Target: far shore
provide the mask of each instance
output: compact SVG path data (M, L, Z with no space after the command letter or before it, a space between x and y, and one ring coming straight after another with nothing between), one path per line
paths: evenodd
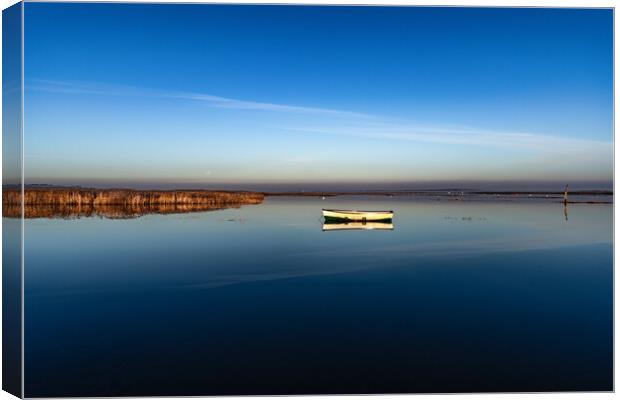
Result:
M426 196L431 195L435 196L484 195L501 195L505 196L516 195L532 195L543 196L547 195L564 196L564 191L489 191L459 190L398 190L384 191L380 190L374 191L313 191L309 192L303 191L279 192L261 192L266 196L308 196L312 197L329 196L361 195L368 196L403 196L407 195L411 196L415 195ZM568 191L568 195L577 195L608 196L613 195L613 191L605 190L580 190L576 191Z

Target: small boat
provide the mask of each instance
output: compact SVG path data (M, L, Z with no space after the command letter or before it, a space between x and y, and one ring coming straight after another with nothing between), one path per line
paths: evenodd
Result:
M395 228L391 222L359 222L355 221L353 222L325 222L323 225L323 231L351 230L392 230Z
M393 218L393 211L369 211L349 210L345 210L323 209L322 212L326 221L334 220L339 221L391 221Z

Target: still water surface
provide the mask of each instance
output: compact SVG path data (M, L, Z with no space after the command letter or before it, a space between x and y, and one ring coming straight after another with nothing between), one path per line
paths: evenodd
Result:
M546 202L484 202L416 201L400 197L340 197L332 198L269 198L260 205L218 211L170 215L149 215L134 219L117 220L96 218L26 220L25 229L25 360L27 397L327 393L612 390L612 205L570 204L565 217L562 204ZM320 208L394 209L394 230L323 231Z

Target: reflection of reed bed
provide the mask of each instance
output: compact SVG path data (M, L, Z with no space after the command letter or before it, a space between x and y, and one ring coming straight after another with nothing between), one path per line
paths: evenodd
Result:
M26 189L24 196L24 214L26 218L75 218L93 216L119 219L126 218L134 218L147 214L165 214L198 212L229 208L236 208L248 204L260 204L263 200L263 195L259 193L243 192L185 191L148 191L126 190L54 189ZM3 194L3 217L20 217L21 213L20 205L21 195L20 191L15 189L4 189Z
M229 204L219 207L203 204L188 205L190 204L138 205L93 205L89 204L85 205L75 204L64 205L52 204L25 205L24 212L25 218L53 218L72 219L76 218L97 216L112 219L126 219L135 218L149 214L167 214L186 213L217 210L228 208L238 208L243 204ZM3 212L4 217L16 218L20 217L20 205L4 205Z

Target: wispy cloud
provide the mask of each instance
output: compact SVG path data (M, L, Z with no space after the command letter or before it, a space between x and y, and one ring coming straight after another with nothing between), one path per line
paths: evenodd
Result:
M247 110L255 110L300 113L321 114L334 116L338 116L362 118L371 118L366 114L340 110L311 107L250 101L241 100L204 94L187 92L169 92L166 97L188 100L192 100L204 102L217 107Z
M355 112L334 109L283 104L236 99L203 93L176 91L168 91L130 86L103 84L88 82L76 82L49 80L32 79L26 82L26 90L42 91L53 93L76 94L90 94L114 96L128 96L151 97L184 100L199 102L214 107L244 110L253 110L294 113L319 114L338 117L373 118L369 115Z
M26 82L26 89L53 93L106 95L111 96L130 96L192 101L211 107L230 109L292 114L311 114L321 118L305 119L301 122L284 125L278 124L277 129L306 134L335 135L363 138L413 142L460 146L485 146L505 148L525 151L533 153L542 152L550 155L557 154L577 153L583 155L589 155L593 158L603 157L611 159L613 149L611 142L607 142L537 133L492 130L440 123L418 123L405 120L397 120L381 116L344 110L237 99L205 93L177 91L168 91L139 87L75 81L64 81L32 79Z
M505 147L517 150L544 150L551 153L558 152L593 150L608 151L612 150L610 142L564 137L541 134L514 132L507 132L448 126L439 124L431 126L404 122L398 123L382 122L378 119L372 122L361 124L323 126L319 125L311 126L288 126L283 129L314 134L336 135L366 138L452 145Z

